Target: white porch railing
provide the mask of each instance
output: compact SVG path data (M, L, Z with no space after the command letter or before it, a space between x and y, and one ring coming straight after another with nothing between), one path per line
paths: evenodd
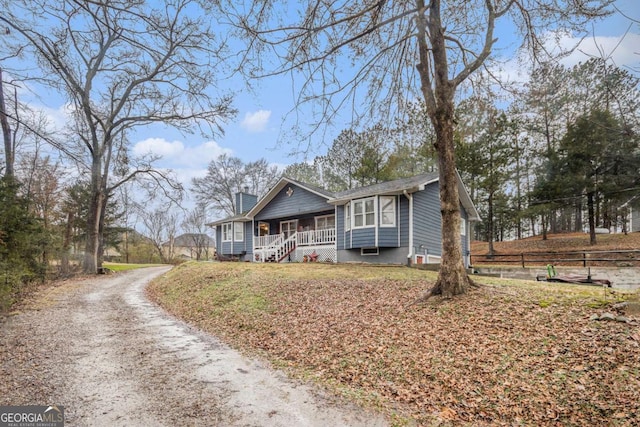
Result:
M280 232L280 234L260 236L254 236L254 240L253 244L255 249L269 248L273 248L281 245L284 240L284 234Z
M292 233L286 240L283 233L279 234L263 236L254 236L254 257L256 262L280 262L286 258L295 261L301 261L304 254L303 252L299 257L297 252L293 253L296 248L308 248L312 252L318 252L321 248L335 245L336 239L336 233L335 229L323 229ZM335 255L329 255L321 259L334 259Z
M314 230L299 232L297 234L297 246L325 245L334 244L336 241L336 229L322 229L320 230Z
M294 233L284 240L284 234L276 235L279 238L271 239L265 239L260 242L266 246L261 247L254 247L254 260L258 262L281 262L285 257L289 256L296 247L296 233ZM254 236L254 240L259 238Z

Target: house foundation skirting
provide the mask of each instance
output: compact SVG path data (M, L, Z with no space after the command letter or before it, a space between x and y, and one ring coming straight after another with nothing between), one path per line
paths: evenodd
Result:
M311 257L314 253L317 255L316 260L319 262L326 262L337 263L337 251L335 247L331 246L305 246L303 247L297 247L295 251L292 254L292 261L299 262L305 262L305 256L307 256L307 260L311 259Z

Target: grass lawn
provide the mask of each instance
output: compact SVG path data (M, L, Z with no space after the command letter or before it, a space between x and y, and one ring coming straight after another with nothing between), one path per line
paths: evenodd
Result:
M483 286L451 301L434 298L422 305L407 307L421 291L434 284L435 273L400 267L311 264L189 263L179 266L150 285L149 295L172 313L221 338L246 354L263 356L295 376L311 379L357 402L384 410L395 425L616 425L640 425L640 327L636 324L588 320L591 315L613 310L607 305L620 297L607 294L601 288L559 285L478 277Z

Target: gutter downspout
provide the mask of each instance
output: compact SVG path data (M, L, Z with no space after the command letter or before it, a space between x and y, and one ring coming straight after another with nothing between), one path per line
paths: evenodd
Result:
M408 265L411 265L413 261L414 240L413 225L413 195L409 193L405 190L403 190L404 196L408 199L409 203L409 252L407 256L407 261Z

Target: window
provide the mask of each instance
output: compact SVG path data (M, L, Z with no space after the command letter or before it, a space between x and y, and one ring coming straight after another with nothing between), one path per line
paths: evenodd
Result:
M461 217L461 219L460 224L461 228L460 232L462 236L466 236L466 219Z
M315 217L315 229L318 230L332 229L335 228L335 215L331 215L327 216Z
M232 223L224 223L222 226L222 240L225 241L231 241L232 225Z
M234 225L234 240L237 241L243 241L244 239L244 224L240 222L235 222Z
M345 231L349 231L351 228L351 204L346 204L345 207Z
M379 255L379 248L375 247L373 248L361 248L361 256L374 255Z
M396 227L396 211L395 196L380 196L381 214L381 226Z
M370 227L375 226L375 198L369 198L352 202L353 206L353 224L354 228L359 228Z
M281 221L280 226L280 231L283 235L284 233L284 238L287 239L297 231L298 221L299 220L291 220L289 221Z

